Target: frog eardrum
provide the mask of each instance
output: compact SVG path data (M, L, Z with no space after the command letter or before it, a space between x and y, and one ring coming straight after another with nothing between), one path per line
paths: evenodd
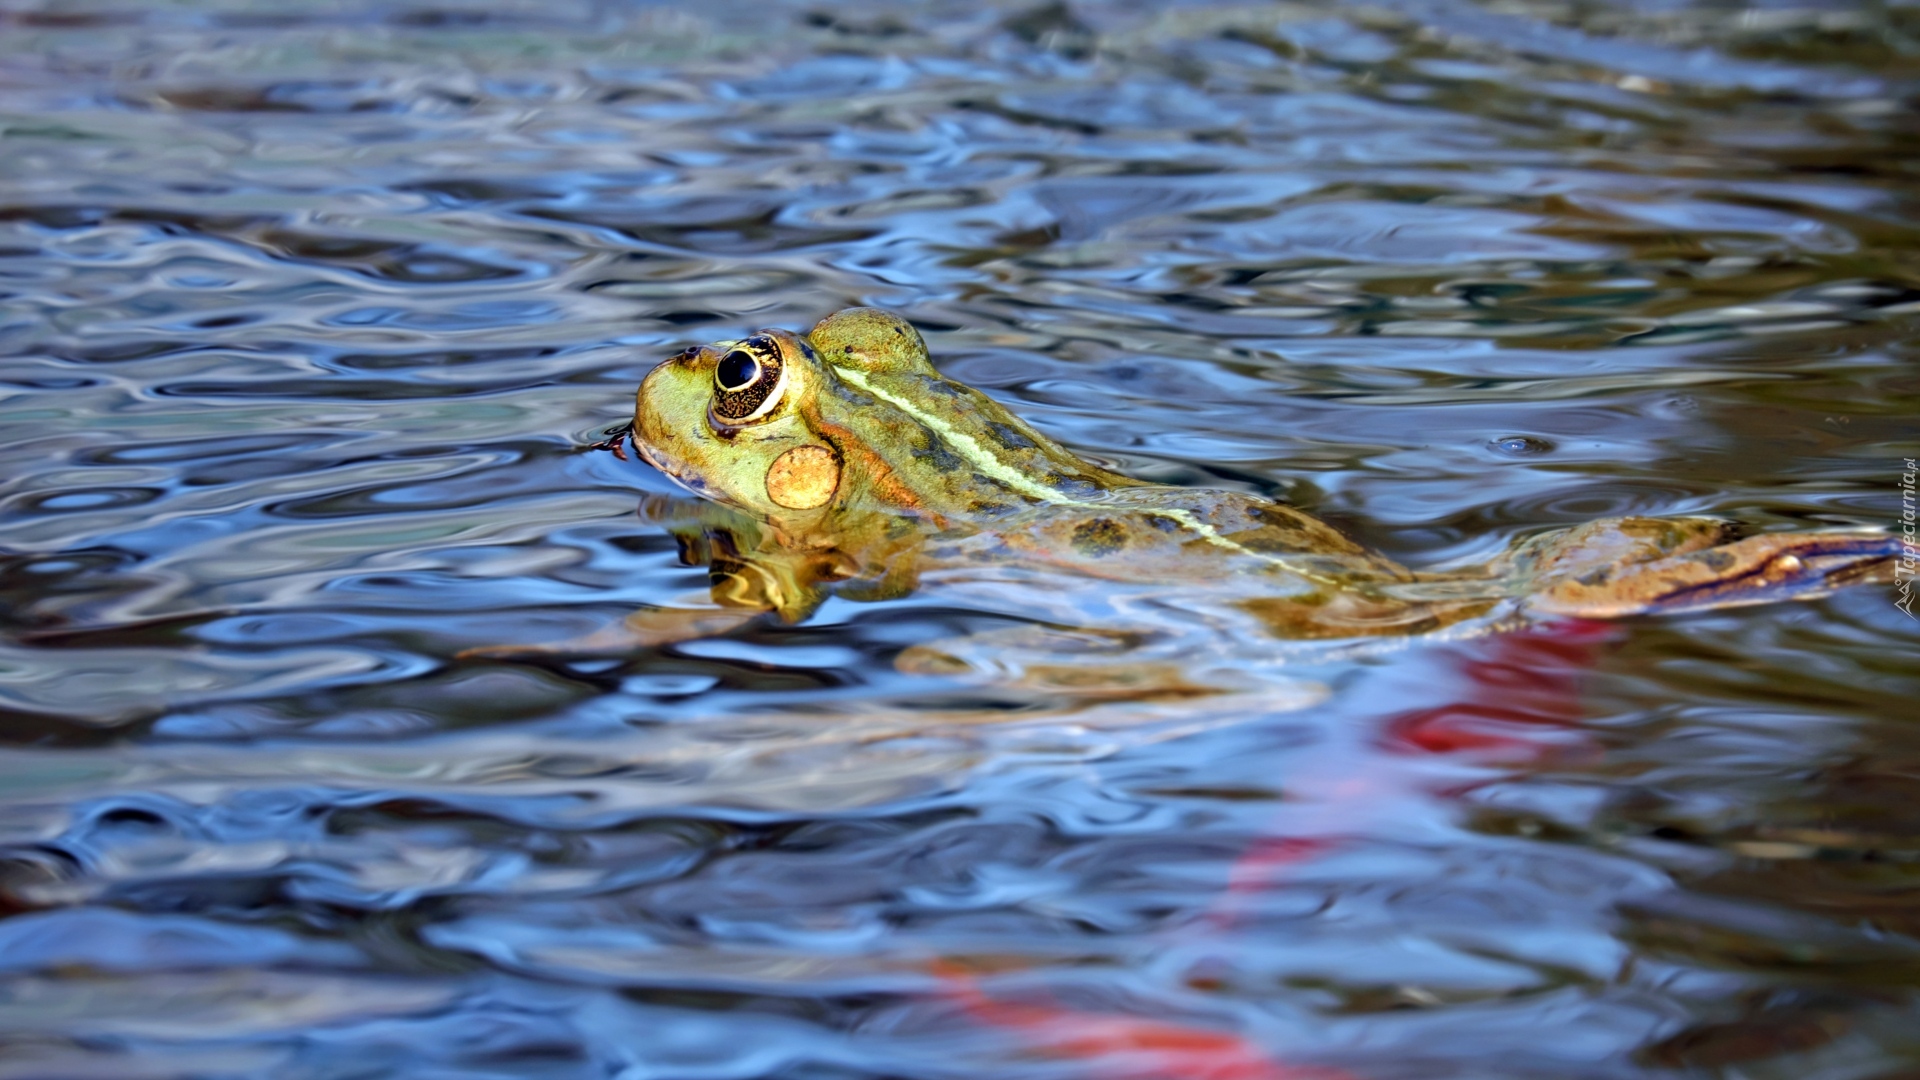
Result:
M773 502L787 509L808 510L826 505L834 496L839 486L841 467L837 456L829 447L811 444L797 447L782 454L769 469L765 482L768 495Z
M778 343L769 336L757 335L733 345L714 367L714 392L709 410L715 428L735 428L756 422L771 413L779 403L787 385L787 374Z

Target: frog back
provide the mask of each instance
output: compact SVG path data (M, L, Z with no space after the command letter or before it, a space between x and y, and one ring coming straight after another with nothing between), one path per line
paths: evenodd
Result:
M1023 512L1000 522L987 536L970 544L982 556L1046 564L1081 575L1121 580L1216 582L1250 574L1261 580L1264 591L1312 592L1367 583L1408 580L1408 571L1354 543L1333 528L1289 506L1237 492L1144 485L1105 493L1098 498Z
M814 403L815 428L853 461L852 473L861 479L871 502L952 522L990 523L1034 508L1068 506L1113 492L1151 486L1085 462L981 392L944 377L931 365L923 339L907 321L878 309L854 308L826 317L807 335L829 376Z

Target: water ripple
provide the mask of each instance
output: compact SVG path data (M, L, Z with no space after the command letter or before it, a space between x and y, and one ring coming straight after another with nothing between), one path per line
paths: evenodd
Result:
M1916 963L1913 625L1871 588L1819 602L1275 662L1264 646L1181 628L1125 654L1232 666L1244 690L1188 700L1097 700L921 673L898 659L1071 624L1075 598L991 575L688 644L581 657L538 651L708 588L665 529L688 513L651 469L580 451L630 410L634 385L665 354L864 302L905 310L944 366L1086 456L1147 480L1282 496L1410 564L1476 563L1538 529L1619 513L1724 515L1752 530L1891 524L1917 409L1912 7L1485 2L752 4L0 3L0 783L0 1076L922 1076L1893 1076L1911 1067ZM1162 596L1116 589L1098 602L1168 610Z

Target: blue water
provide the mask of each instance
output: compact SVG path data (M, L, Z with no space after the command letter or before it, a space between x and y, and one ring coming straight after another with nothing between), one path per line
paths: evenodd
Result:
M1690 1076L1896 1080L1920 1070L1920 630L1881 585L1819 601L1457 641L1313 661L1266 695L1081 706L899 669L902 651L1010 624L990 603L927 592L618 656L485 657L462 650L574 638L707 585L659 524L664 478L586 447L629 415L638 379L678 348L874 303L915 320L945 372L985 390L1085 456L1144 479L1283 497L1409 564L1475 561L1538 529L1619 513L1723 515L1751 530L1897 525L1903 460L1920 454L1919 9L1910 4L1340 4L296 3L0 0L0 1006L0 1078L1138 1078L1348 1080Z

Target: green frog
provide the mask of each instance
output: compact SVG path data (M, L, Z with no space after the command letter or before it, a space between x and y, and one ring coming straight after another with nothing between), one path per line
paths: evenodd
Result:
M970 592L990 610L1017 613L1024 623L957 642L911 648L900 661L912 669L1106 685L1151 682L1162 689L1191 683L1196 657L1297 651L1304 646L1483 632L1550 618L1606 618L1813 597L1889 573L1898 542L1889 535L1855 530L1731 538L1725 523L1699 518L1612 518L1528 538L1484 565L1444 572L1415 572L1373 552L1298 509L1246 493L1154 485L1084 461L984 394L937 372L921 335L906 320L880 309L852 308L827 316L804 335L775 329L678 353L657 366L638 388L634 420L603 446L619 452L629 437L639 456L709 508L672 524L686 563L710 567L709 597L642 613L602 643L657 644L720 632L765 612L790 623L806 619L830 594L854 600L891 598L925 586Z

